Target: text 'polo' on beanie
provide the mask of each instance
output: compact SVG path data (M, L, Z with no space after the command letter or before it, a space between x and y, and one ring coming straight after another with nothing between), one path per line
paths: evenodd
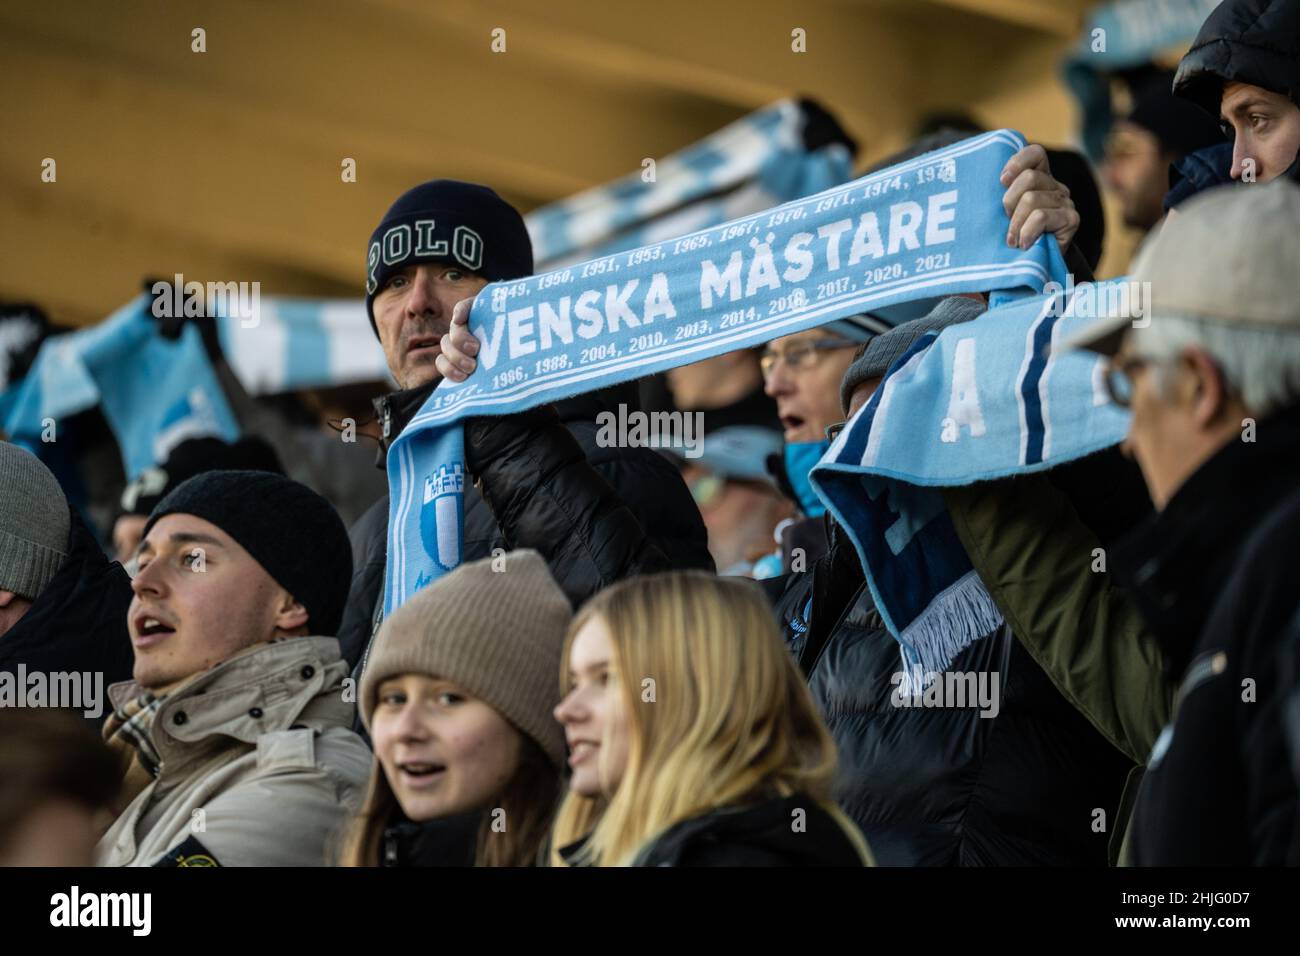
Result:
M60 568L67 556L71 522L69 505L58 481L43 462L33 454L11 443L0 441L0 588L34 601Z
M266 471L244 470L217 470L201 473L179 484L155 506L142 532L142 540L158 520L168 514L187 514L209 521L246 550L274 580L304 606L309 615L308 628L313 635L335 636L340 623L351 582L352 552L345 525L331 503L310 488L283 475Z
M521 214L489 187L455 180L434 180L413 187L396 199L372 234L367 246L366 309L373 328L378 336L372 301L392 274L412 265L433 262L454 263L492 282L531 276L534 266L531 240Z
M560 675L563 645L572 616L571 604L552 577L546 563L536 551L523 549L462 565L416 593L383 622L366 663L358 700L363 721L371 734L380 685L389 678L417 674L447 680L485 702L536 743L558 768L565 762L564 734L552 712L560 700Z

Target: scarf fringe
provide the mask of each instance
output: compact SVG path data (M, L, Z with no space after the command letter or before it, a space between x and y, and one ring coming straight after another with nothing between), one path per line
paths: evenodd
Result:
M992 632L1003 623L1002 615L976 573L972 570L935 597L918 618L905 629L899 638L903 662L903 679L899 689L903 695L920 695L937 674L944 672L958 655L976 641Z

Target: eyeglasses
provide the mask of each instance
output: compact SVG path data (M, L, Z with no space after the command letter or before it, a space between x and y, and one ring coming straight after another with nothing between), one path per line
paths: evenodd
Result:
M1105 381L1108 394L1113 403L1122 408L1130 408L1133 394L1133 373L1151 364L1151 359L1141 356L1129 356L1121 359L1112 359L1106 370Z
M848 424L847 420L826 426L824 432L826 439L833 442Z
M822 352L857 347L859 343L840 338L824 338L813 341L797 343L782 351L766 348L760 357L760 368L764 378L770 377L778 359L784 360L788 367L795 370L807 369L814 365Z
M772 485L760 480L722 476L708 471L700 471L688 481L688 488L697 506L702 510L709 509L720 502L729 485L736 485L759 490L772 491Z

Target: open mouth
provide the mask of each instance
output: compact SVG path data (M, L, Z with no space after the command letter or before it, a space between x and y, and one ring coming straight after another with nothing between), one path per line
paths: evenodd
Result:
M176 628L157 617L149 615L140 615L135 619L136 645L141 646L157 642L174 633Z
M571 752L569 758L569 763L571 767L575 766L583 762L596 752L598 748L598 744L588 741L578 741L571 746Z
M445 765L435 763L407 762L398 764L398 768L402 777L403 782L406 786L418 788L431 785L439 780L446 769Z
M780 416L780 421L787 434L800 430L806 423L806 419L797 415L786 414Z

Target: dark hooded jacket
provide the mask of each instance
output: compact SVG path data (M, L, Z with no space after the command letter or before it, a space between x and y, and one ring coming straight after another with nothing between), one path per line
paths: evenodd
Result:
M27 673L88 672L103 675L102 688L132 678L134 655L127 627L128 609L133 596L129 576L119 563L109 561L79 516L72 512L68 556L25 615L8 632L0 636L0 672L16 673L19 665L24 665ZM98 725L108 713L109 706L105 692L102 713L87 719Z
M702 518L677 469L664 457L647 448L599 447L597 413L621 401L635 404L635 382L511 416L475 418L466 423L465 446L468 470L478 483L465 489L464 561L489 557L495 548L535 548L545 557L553 576L575 607L595 592L623 577L670 568L713 568ZM363 658L378 624L385 569L389 499L385 495L351 528L354 574L339 636L344 657L355 667ZM427 398L432 386L387 395L375 403L384 431L379 464L390 444Z
M897 706L893 676L901 670L899 645L889 633L875 607L852 543L832 524L832 549L808 571L764 584L776 600L775 611L840 753L836 800L862 831L878 865L1106 865L1109 822L1114 818L1130 764L1059 692L1005 625L967 647L950 665L949 672L998 675L997 715L981 717L982 708L926 708Z
M1174 93L1190 99L1218 118L1223 85L1227 81L1241 82L1287 96L1300 106L1300 5L1293 0L1225 0L1207 17L1191 47L1180 63L1174 82Z

